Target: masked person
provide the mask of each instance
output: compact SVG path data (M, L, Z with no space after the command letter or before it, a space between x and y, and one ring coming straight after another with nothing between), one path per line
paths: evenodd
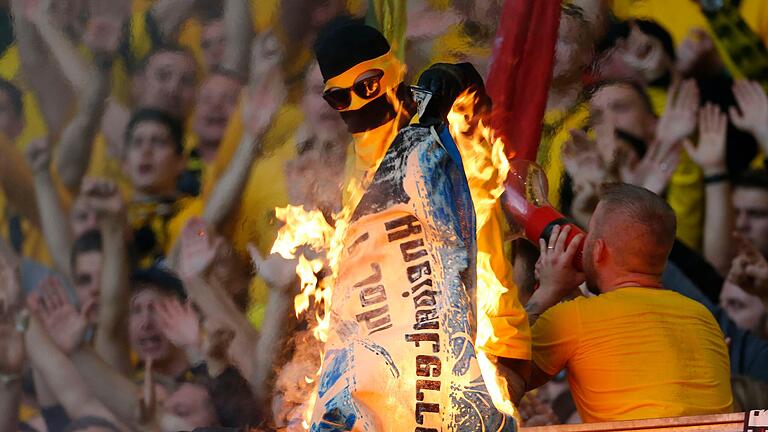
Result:
M516 430L514 419L495 408L480 370L474 341L475 331L476 239L474 209L460 154L443 121L456 97L467 88L482 91L482 80L471 65L435 65L423 75L419 85L434 93L418 125L406 126L417 109L411 90L403 82L404 68L391 53L389 44L377 30L348 19L332 23L319 34L315 50L325 83L324 99L341 114L354 138L357 173L363 177L364 190L349 220L331 302L331 320L311 430L435 431L440 430L484 431Z

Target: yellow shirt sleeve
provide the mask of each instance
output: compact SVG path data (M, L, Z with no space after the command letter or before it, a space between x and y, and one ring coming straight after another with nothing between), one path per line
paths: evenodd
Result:
M489 219L477 234L478 260L478 276L477 293L479 311L476 347L486 353L505 358L531 360L531 335L527 315L518 297L518 289L512 279L512 267L507 257L503 241L505 234L509 230L501 207L497 204ZM482 276L483 269L489 264L493 275ZM489 276L495 277L496 280L488 280Z
M558 304L545 311L537 320L532 329L533 361L542 371L551 376L555 375L566 366L570 358L575 354L579 343L580 319L578 304L581 298Z

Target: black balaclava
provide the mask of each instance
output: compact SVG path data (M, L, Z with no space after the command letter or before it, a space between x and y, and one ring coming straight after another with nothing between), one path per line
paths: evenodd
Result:
M390 46L385 37L377 30L349 17L341 17L334 20L321 30L314 45L314 49L327 90L332 87L346 88L350 87L359 74L371 69L380 69L385 73L381 81L383 90L379 96L366 101L352 93L352 104L347 108L339 110L351 133L356 134L376 129L395 119L397 115L397 110L388 94L394 92L398 100L406 99L407 89L402 82L404 75L404 67L391 53Z

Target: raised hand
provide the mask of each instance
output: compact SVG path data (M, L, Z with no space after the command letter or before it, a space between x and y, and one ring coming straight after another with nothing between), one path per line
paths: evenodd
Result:
M25 18L33 23L38 24L43 20L50 18L52 13L52 0L24 0L24 5L23 9Z
M268 285L272 289L281 291L293 289L297 280L296 268L297 260L286 260L276 253L270 255L265 259L254 245L249 243L247 247L254 267L254 272L262 278Z
M81 194L84 198L87 207L95 212L102 220L106 219L111 220L123 220L126 215L126 209L125 202L116 183L110 180L95 178L84 178L81 190Z
M729 112L731 120L736 127L751 134L760 142L764 152L768 151L768 97L760 84L754 81L739 81L733 84L733 91L738 107L730 107Z
M207 360L220 363L224 365L229 364L229 348L235 336L235 332L231 329L210 321L206 320L205 326L206 330L206 335L203 339L202 346L202 350Z
M626 164L618 168L622 181L631 184L645 188L657 194L661 194L667 186L670 179L680 160L680 152L678 146L673 146L669 148L665 148L660 142L656 141L650 145L648 150L644 157L637 163L633 165Z
M695 163L704 171L705 175L710 175L722 173L726 171L726 146L727 118L717 105L708 103L699 111L699 135L698 146L694 147L692 143L688 140L684 140L683 144L688 154Z
M189 301L183 304L176 298L168 299L159 303L156 308L161 330L167 339L176 346L185 349L193 349L199 351L201 347L200 319Z
M605 179L606 175L605 162L597 143L589 138L586 133L580 130L570 130L571 139L566 143L563 149L562 158L565 167L568 173L571 177L575 185L580 186L587 184L601 184Z
M222 246L222 239L217 237L212 239L212 235L202 218L191 218L182 231L180 242L180 260L179 273L183 278L200 277L205 275L214 261L218 253L218 249Z
M752 295L760 297L764 302L768 302L768 262L751 242L739 234L735 234L734 238L737 250L737 256L733 259L730 271L727 278L730 281Z
M50 143L47 138L42 138L31 141L28 145L26 152L27 161L35 174L49 174L50 172L51 152Z
M118 17L105 15L93 16L89 21L83 38L83 42L91 51L96 59L106 61L113 59L115 57L121 41L123 32L123 21Z
M281 56L277 39L272 34L268 33L253 41L251 75L248 86L244 89L242 102L243 106L242 111L244 128L251 137L257 138L263 135L271 124L274 117L282 106L287 95L287 91L280 68L280 62Z
M676 51L677 62L676 67L678 71L687 76L696 71L706 70L707 71L716 71L722 68L723 64L712 38L703 28L694 28L689 33L686 38L678 47Z
M573 260L583 239L583 234L576 235L566 248L566 240L572 227L566 225L565 227L556 226L553 230L548 241L540 238L540 256L537 265L539 269L539 279L540 285L539 289L547 292L559 299L564 297L578 287L585 279L584 274L578 271L573 264Z
M699 90L695 81L691 79L683 81L679 86L673 86L669 91L666 108L658 123L656 133L656 140L660 142L662 146L667 147L673 146L692 134L695 129L697 120L696 116L699 105Z
M519 405L519 411L524 421L525 427L555 425L560 423L558 418L550 404L541 400L535 392L528 392L522 399Z
M65 291L58 279L51 276L42 280L38 286L38 294L31 294L28 299L28 306L32 314L40 320L56 345L66 354L71 354L82 344L88 323L88 316L95 306L95 300L89 300L79 311L68 301Z

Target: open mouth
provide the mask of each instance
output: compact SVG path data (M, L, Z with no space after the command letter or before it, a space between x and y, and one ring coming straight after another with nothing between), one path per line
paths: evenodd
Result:
M152 336L147 336L139 338L139 342L138 340L140 350L144 352L156 352L161 348L162 344L162 338L158 335L150 335Z
M209 127L223 128L226 127L228 121L228 117L224 116L208 116L205 120L206 125Z
M151 174L153 171L154 166L150 163L143 163L138 166L138 170L139 174L144 175Z

